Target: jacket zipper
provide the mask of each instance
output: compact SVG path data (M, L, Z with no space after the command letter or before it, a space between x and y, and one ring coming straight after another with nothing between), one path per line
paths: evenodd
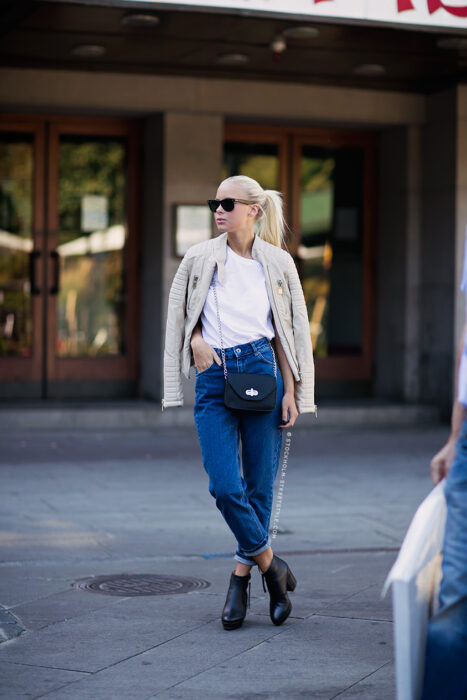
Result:
M287 343L292 361L296 367L297 373L301 381L301 374L299 368L293 359L291 348L284 329L277 304L276 303L276 308L279 322L284 338ZM274 297L274 292L269 266L267 266L269 280ZM280 294L282 294L282 280L278 280L278 284L280 281Z
M193 279L193 285L192 283L191 291L189 299L187 303L187 305L188 307L191 302L192 295L197 286L199 275L195 275Z

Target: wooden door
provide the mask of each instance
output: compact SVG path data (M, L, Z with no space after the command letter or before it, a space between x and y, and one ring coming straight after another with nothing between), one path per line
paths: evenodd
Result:
M139 344L139 293L137 275L138 248L137 233L138 188L137 177L138 130L135 124L127 120L52 116L35 118L21 117L1 118L2 149L0 168L11 171L3 179L0 210L23 211L22 217L3 216L10 229L3 232L4 245L15 245L16 263L8 252L0 282L8 299L0 318L2 345L0 361L0 379L8 396L72 397L129 395L136 390ZM9 190L14 191L18 200L18 182L27 176L31 185L22 184L22 201L9 203ZM27 380L34 381L34 390Z

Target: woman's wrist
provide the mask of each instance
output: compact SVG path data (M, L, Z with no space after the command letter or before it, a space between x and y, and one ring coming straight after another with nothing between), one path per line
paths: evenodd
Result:
M201 338L202 341L202 331L199 322L198 322L196 326L194 328L191 336L190 343L191 347L192 347L198 343Z

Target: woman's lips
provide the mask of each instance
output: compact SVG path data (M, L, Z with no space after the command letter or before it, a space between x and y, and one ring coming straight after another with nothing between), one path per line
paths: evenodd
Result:
M226 220L222 218L217 218L216 221L217 224L220 224L225 223Z

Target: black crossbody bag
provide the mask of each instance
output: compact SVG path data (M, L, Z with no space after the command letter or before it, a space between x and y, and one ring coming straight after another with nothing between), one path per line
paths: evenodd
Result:
M233 409L262 412L270 412L275 409L277 388L277 370L275 354L272 346L269 342L274 361L274 376L264 374L246 373L227 373L221 326L216 288L215 283L213 288L216 305L223 366L225 379L224 404L228 407Z

